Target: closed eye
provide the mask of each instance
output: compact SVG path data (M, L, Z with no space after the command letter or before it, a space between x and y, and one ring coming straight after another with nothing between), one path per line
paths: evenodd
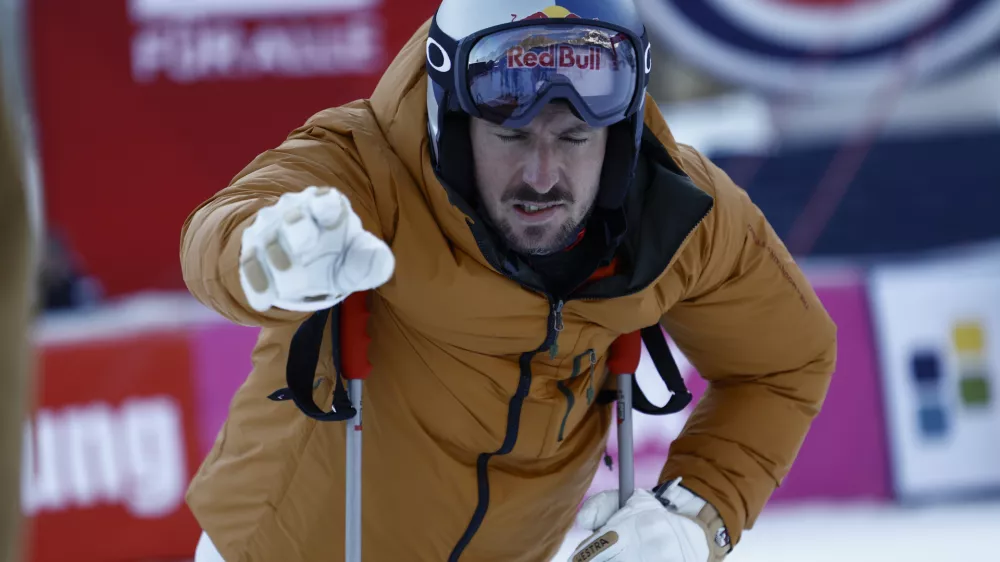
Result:
M524 139L526 135L520 134L495 134L499 139L506 143L516 142Z

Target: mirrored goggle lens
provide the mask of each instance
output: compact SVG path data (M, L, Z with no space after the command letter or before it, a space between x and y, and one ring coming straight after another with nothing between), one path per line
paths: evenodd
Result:
M483 117L499 124L508 124L525 118L536 109L536 102L560 91L573 90L585 106L576 109L586 117L597 120L623 117L633 98L641 65L633 46L626 35L615 31L589 26L540 25L506 30L480 39L471 49L467 65L467 86L472 101Z

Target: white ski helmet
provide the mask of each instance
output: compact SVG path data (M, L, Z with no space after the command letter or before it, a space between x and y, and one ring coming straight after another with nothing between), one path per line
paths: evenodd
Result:
M471 203L475 197L468 123L469 116L481 118L512 128L526 126L551 100L567 101L577 116L595 127L609 127L608 141L597 206L610 209L620 208L633 175L643 131L643 108L651 65L650 47L644 26L632 0L513 0L492 2L481 0L443 0L433 19L426 45L428 129L434 170L445 185Z

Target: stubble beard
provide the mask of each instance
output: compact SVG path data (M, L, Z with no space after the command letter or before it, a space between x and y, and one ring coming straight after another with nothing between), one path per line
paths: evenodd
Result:
M520 254L531 256L542 256L552 254L567 248L576 238L580 231L581 225L585 223L590 214L589 209L582 219L569 218L562 224L557 227L557 233L551 238L551 242L541 245L542 241L551 230L552 226L528 226L519 233L515 231L510 220L505 219L497 220L498 217L494 217L494 221L508 246Z

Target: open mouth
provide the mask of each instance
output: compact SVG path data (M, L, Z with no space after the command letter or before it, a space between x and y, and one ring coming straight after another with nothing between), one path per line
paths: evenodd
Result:
M558 208L562 206L562 203L548 203L544 204L524 203L518 203L514 204L515 210L522 216L539 218L549 216L555 213Z

